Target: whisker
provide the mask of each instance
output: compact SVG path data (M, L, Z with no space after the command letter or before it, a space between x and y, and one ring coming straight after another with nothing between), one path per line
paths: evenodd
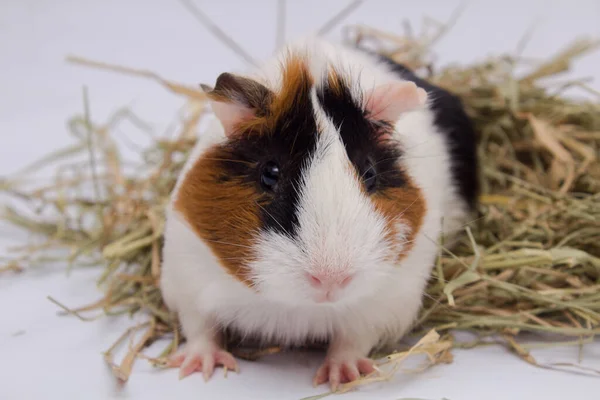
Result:
M297 183L294 179L293 181L292 179L291 184L292 189L297 196L301 197L301 193L299 188L298 187Z
M410 150L428 143L430 140L431 139L426 139L428 140L425 140L412 146L406 148L403 150Z
M415 156L407 157L401 156L400 158L403 160L419 159L426 158L433 158L442 157L445 155L443 154L435 154L433 155L429 155Z
M385 159L379 160L373 164L373 167L376 167L377 165L387 161L393 160L397 158L398 157L390 157ZM364 174L365 175L367 171L365 171L360 177L360 179L364 178ZM386 172L390 172L392 171L388 171Z
M248 259L248 257L221 257L218 259L222 260L233 261L247 261Z
M424 291L423 296L428 298L432 300L438 304L442 304L439 300L439 298L435 298L435 297L425 292Z
M410 205L408 205L400 214L399 212L398 218L401 217L414 205L416 201L420 199L421 196L419 194L413 201Z
M207 160L214 161L221 161L238 163L250 165L252 166L256 164L255 163L247 161L230 159L220 158L212 158L204 157L202 158Z
M267 215L273 219L285 233L286 229L283 226L268 210L262 206L256 201L255 200L256 205L266 213L267 213Z
M403 156L395 157L391 157L384 159L380 160L373 164L373 167L376 167L377 165L382 163L388 161L396 159L401 160L421 159L428 158L437 158L445 156L442 154L436 154L434 155L427 155L408 157ZM381 176L385 174L395 173L398 171L393 170L381 171L377 171L376 169L376 176ZM366 171L361 174L360 179L364 178L364 174L365 175L367 171Z
M245 245L227 242L216 240L210 239L206 239L206 241L232 246L241 247L246 248L253 249L253 247Z
M401 245L408 244L412 243L416 241L416 239L412 239L414 240L407 240L400 243Z
M464 228L471 224L472 223L480 220L484 218L486 216L482 216L477 218L476 218L467 222L460 227L460 228Z

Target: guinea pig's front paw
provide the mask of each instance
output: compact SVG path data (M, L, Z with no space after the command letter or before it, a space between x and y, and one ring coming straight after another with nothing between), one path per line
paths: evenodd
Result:
M329 381L332 392L338 389L339 383L345 383L357 380L361 374L369 374L375 370L374 365L372 360L364 357L354 357L342 356L337 358L335 354L327 357L316 373L313 383L316 386Z
M231 370L238 372L239 370L237 363L232 354L222 349L215 345L198 345L200 343L188 342L183 348L169 359L168 365L171 367L180 367L179 378L182 379L196 371L203 373L204 380L208 381L213 374L215 367L219 365L226 367Z

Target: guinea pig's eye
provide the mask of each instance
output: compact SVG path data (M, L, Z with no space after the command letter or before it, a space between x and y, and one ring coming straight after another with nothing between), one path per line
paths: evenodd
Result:
M261 172L260 181L262 188L268 191L273 191L279 179L280 170L278 165L275 162L271 161L263 165Z
M363 179L365 187L368 193L371 193L375 191L377 182L377 174L374 166L371 162L367 166L367 168L363 174Z

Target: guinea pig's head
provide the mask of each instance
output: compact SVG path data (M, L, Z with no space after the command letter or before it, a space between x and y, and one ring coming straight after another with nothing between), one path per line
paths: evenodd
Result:
M348 79L329 67L324 79L314 79L300 57L288 59L283 69L279 89L270 89L255 80L226 73L219 77L214 88L204 86L216 116L223 126L223 141L206 150L189 171L182 183L175 207L210 248L226 271L261 295L274 301L292 304L340 304L373 295L384 287L411 247L425 212L425 202L419 189L410 178L402 163L402 146L392 135L393 123L404 113L424 104L427 94L410 82L395 81L362 92Z

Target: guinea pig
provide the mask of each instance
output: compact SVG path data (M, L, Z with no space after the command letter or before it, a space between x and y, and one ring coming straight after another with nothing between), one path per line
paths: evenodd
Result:
M329 382L332 388L375 370L369 355L373 349L398 342L415 321L438 249L440 236L455 237L475 209L478 187L475 131L459 98L421 79L400 64L364 50L314 38L291 43L256 70L246 74L221 73L214 86L202 85L216 118L201 135L176 183L166 214L161 286L166 306L178 316L187 343L171 358L170 366L179 367L181 378L199 370L208 380L217 365L238 371L234 357L223 349L222 334L226 329L283 346L303 345L312 341L328 342L326 358L314 377L314 384Z

